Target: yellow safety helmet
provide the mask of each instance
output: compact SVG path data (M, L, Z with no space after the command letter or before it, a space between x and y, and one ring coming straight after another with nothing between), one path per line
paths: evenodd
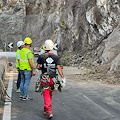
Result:
M27 37L26 37L24 41L25 44L29 44L28 45L32 43L32 42L31 38Z

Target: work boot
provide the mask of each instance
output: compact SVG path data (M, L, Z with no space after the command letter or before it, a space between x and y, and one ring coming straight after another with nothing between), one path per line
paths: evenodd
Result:
M24 97L20 95L19 99L22 100L23 98Z
M15 91L18 93L20 93L20 88L19 88Z
M27 97L23 97L22 99L23 101L28 100L32 100L34 99L28 96Z
M46 115L47 113L48 112L44 111L43 114Z
M51 113L48 114L48 119L51 119L53 116L53 114Z

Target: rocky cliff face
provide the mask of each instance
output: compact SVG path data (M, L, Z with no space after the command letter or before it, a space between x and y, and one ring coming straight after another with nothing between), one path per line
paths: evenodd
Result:
M46 39L51 39L58 44L58 51L61 58L63 64L68 65L74 65L95 66L100 63L104 63L116 60L118 57L116 58L120 51L119 48L120 38L119 29L120 29L119 25L120 13L120 0L9 0L5 0L0 3L1 8L0 13L0 33L1 49L3 49L5 43L9 43L13 40L14 46L13 50L17 50L16 43L17 41L22 40L27 36L31 37L33 41L33 48L41 47ZM114 62L112 63L111 69L115 68ZM116 63L119 64L119 62Z

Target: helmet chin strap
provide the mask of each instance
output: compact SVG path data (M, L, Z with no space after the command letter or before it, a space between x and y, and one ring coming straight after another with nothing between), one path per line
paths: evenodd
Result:
M30 45L31 48L31 44L24 43L26 44L24 45Z

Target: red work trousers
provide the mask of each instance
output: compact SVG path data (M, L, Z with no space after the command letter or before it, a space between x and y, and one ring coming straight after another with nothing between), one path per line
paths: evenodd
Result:
M52 93L53 91L48 90L50 89L44 89L43 95L44 101L44 111L48 112L47 113L47 114L52 113ZM52 89L54 86L53 79L51 78L49 78L47 83L47 85L49 85ZM45 82L42 82L42 85L46 84Z
M48 112L47 113L47 114L52 113L52 92L54 91L51 91L47 89L47 91L46 89L43 93L44 103L44 111Z

